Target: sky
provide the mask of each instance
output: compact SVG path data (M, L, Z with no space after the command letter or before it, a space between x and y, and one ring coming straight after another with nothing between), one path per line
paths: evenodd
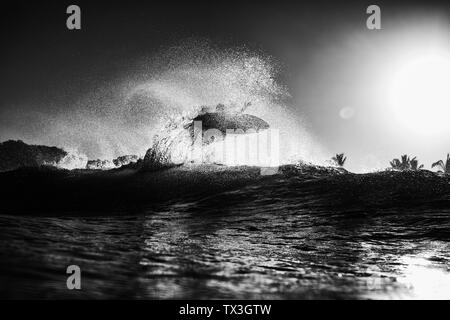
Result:
M3 6L0 30L1 43L0 76L0 140L19 139L29 142L76 148L91 157L114 156L134 150L121 147L129 141L135 147L147 147L148 139L133 139L146 123L135 126L132 121L142 121L145 117L130 116L125 127L117 121L117 112L110 111L121 108L120 117L127 117L121 97L155 69L148 67L165 48L194 39L203 39L220 50L228 48L240 48L268 58L276 67L275 80L290 93L284 103L326 155L344 152L348 157L347 168L359 172L387 167L392 159L406 153L416 157L429 169L431 163L444 158L450 150L450 110L450 97L446 93L450 62L450 8L439 2L377 2L381 10L381 30L368 30L366 9L372 2L327 1L285 2L251 1L244 2L232 1L176 3L157 5L149 1L108 2L104 1L37 1L32 3L18 1ZM75 2L82 9L82 30L70 31L66 28L66 7ZM106 141L115 148L105 147L104 135L122 137L119 142Z

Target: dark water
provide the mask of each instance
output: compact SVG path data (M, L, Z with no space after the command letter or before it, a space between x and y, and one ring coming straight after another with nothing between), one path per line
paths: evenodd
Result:
M225 298L285 298L294 299L327 298L368 298L381 299L404 298L450 298L450 209L442 198L398 206L398 201L389 200L391 205L376 200L379 195L368 194L366 201L360 193L371 193L356 185L353 193L349 191L349 186L335 187L332 182L299 177L275 176L268 179L208 195L167 202L156 209L149 207L138 214L126 215L113 212L107 216L79 217L73 216L55 217L4 215L0 217L0 296L10 298L192 298L196 299ZM82 273L82 291L69 291L66 287L66 267L73 264L80 266ZM388 190L384 196L392 195L394 191ZM396 198L405 200L404 194Z

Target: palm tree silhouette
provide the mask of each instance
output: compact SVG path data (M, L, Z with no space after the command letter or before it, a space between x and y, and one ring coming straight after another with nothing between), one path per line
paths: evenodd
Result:
M437 167L441 169L437 171L445 174L450 174L450 154L447 154L447 158L445 162L445 164L443 160L440 160L432 164L432 168Z
M423 169L424 165L419 165L419 163L415 156L411 160L407 155L401 155L401 160L397 159L393 159L390 163L390 164L393 169L402 171L409 170L417 171Z
M340 153L342 154L336 154L332 159L333 162L338 166L343 167L345 163L347 158L345 156L344 158L344 153Z
M393 169L400 170L407 170L409 167L410 158L406 155L402 155L400 160L396 158L391 161L390 164Z
M424 165L419 165L419 163L415 156L414 158L410 160L410 170L417 171L423 169Z

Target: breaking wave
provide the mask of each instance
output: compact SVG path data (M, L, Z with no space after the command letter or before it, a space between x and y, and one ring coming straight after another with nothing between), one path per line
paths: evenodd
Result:
M222 103L230 110L237 110L247 103L252 105L245 112L263 119L280 132L280 162L285 163L299 160L323 165L326 153L305 128L304 121L294 111L295 106L290 105L290 94L278 79L280 67L272 58L258 52L253 52L245 48L222 48L204 40L189 39L177 45L163 48L157 54L140 60L128 70L124 70L114 81L102 82L98 81L93 84L91 93L77 98L71 107L53 106L51 112L42 111L25 114L7 114L0 134L6 138L20 138L33 143L60 146L65 149L74 149L92 159L112 159L125 154L133 154L143 157L150 146L157 144L164 147L167 156L174 159L183 158L188 147L184 125L200 112L202 106L215 106ZM81 166L86 158L75 153L58 165L69 168Z
M239 112L243 106L248 105L246 112L266 120L273 128L279 131L281 163L287 163L299 160L307 162L323 164L326 157L318 144L302 125L302 120L294 116L288 104L290 96L287 88L277 82L278 69L276 64L268 57L241 49L232 49L220 50L207 42L189 41L177 46L165 49L154 63L156 72L151 78L139 84L128 93L126 105L132 110L138 110L139 119L134 119L145 123L157 121L152 143L154 147L161 150L161 158L169 158L179 163L184 159L190 159L191 138L185 129L205 106L210 108L219 104L224 104L229 112ZM217 148L217 144L209 149ZM211 150L203 151L211 154Z
M67 152L67 155L60 160L57 163L51 164L59 168L64 169L72 170L75 169L85 169L88 161L88 157L84 154L75 149L64 150Z

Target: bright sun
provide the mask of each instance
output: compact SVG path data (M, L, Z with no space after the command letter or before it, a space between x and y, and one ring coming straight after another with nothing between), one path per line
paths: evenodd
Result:
M419 59L406 64L398 72L394 78L390 96L392 106L397 120L407 128L421 134L431 135L444 133L450 131L450 59L432 56Z

